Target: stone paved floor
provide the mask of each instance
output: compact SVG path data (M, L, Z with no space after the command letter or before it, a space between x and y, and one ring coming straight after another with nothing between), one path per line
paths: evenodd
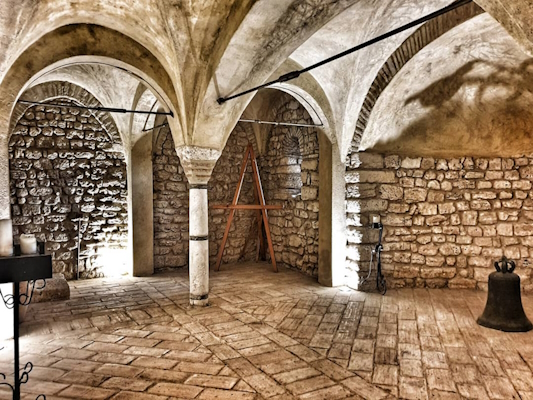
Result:
M32 306L22 328L24 332L22 362L32 361L35 365L28 383L22 386L25 399L34 399L38 393L45 393L48 400L73 399L157 400L184 399L218 400L279 399L325 400L348 399L533 399L533 334L507 334L479 327L474 321L484 308L485 294L480 292L418 289L390 290L385 297L348 290L324 288L300 273L284 269L275 275L267 264L226 265L222 272L211 274L211 306L206 308L188 308L187 271L161 274L148 278L104 279L72 282L72 300ZM0 353L0 372L12 371L11 342ZM526 310L533 318L533 297L524 297ZM0 392L0 399L9 398L6 392Z

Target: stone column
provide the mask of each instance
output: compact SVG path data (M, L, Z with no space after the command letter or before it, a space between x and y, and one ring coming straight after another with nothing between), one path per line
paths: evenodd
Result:
M8 139L4 137L0 137L0 219L6 219L10 218L11 214L10 209L10 187L9 164L9 156Z
M129 208L128 212L131 217L131 223L129 226L130 244L132 249L132 276L150 276L154 273L153 232L153 179L152 156L152 135L144 135L135 145L131 151L128 172L128 184Z
M176 150L189 183L189 266L190 292L190 305L208 306L209 280L208 211L207 184L217 160L221 153L217 150L192 146L180 146Z
M341 160L337 144L332 144L323 132L319 132L319 202L320 206L319 215L319 264L318 279L319 283L325 286L339 286L345 284L346 264L346 218L345 195L345 167Z
M9 220L11 216L10 197L9 157L9 152L7 139L4 137L0 137L0 220L4 219ZM13 337L13 311L0 304L0 319L2 322L0 325L0 340L5 340ZM0 286L3 296L13 294L13 284L4 284ZM5 247L6 242L8 247L0 250L7 251L12 244L12 235L10 232L11 240L5 240L9 238L0 238L0 247ZM1 255L8 255L7 254L0 254Z

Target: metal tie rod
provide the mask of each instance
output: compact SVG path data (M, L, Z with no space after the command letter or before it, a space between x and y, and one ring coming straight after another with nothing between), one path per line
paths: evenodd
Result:
M274 80L231 96L218 98L217 103L222 104L229 100L236 98L277 83L283 83L298 78L301 74L312 70L365 48L419 25L456 9L472 2L474 0L458 0L450 5L425 16L409 23L363 43L342 52L305 68L300 70L296 70L283 75Z
M90 110L109 112L120 113L148 114L160 115L164 115L168 116L173 117L174 115L172 111L166 112L135 110L129 110L120 108L104 107L91 107L75 105L65 104L52 103L32 101L24 100L22 99L17 101L20 103L32 105L38 105L58 107L65 107L81 109Z
M241 119L240 119L239 118L239 122L252 123L263 124L279 126L283 126L304 127L323 127L322 123L318 125L316 124L293 123L287 122L265 121L261 120Z

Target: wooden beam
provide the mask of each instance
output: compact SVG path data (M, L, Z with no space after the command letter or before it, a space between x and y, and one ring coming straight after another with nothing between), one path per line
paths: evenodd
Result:
M242 205L236 204L238 205L212 205L211 208L214 209L231 209L240 210L238 209L245 210L259 210L278 209L282 209L285 207L282 205L260 205L258 204Z
M256 187L260 205L264 207L266 205L260 176L253 148L250 143L249 147L250 159L251 159L254 182ZM268 214L266 208L262 208L261 210L263 222L265 229L269 251L274 272L278 272L278 270L273 247L268 219Z
M245 153L241 167L239 181L233 198L232 205L236 205L242 188L243 183L248 159L251 155L251 147L249 144ZM223 255L224 250L229 233L232 221L234 217L235 213L235 209L231 209L230 213L224 234L217 258L215 269L217 271L219 271Z

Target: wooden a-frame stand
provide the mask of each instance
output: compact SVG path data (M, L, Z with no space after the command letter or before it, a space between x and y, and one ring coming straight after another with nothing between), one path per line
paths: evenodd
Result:
M212 209L229 209L230 213L220 248L218 254L215 270L219 271L221 264L223 254L231 226L236 210L256 210L257 217L259 241L258 246L258 257L260 252L264 254L264 240L262 230L263 224L264 226L270 255L274 272L278 272L271 236L268 220L267 209L282 209L284 206L266 205L255 155L251 144L248 144L241 167L239 181L231 205L213 205ZM259 204L241 205L237 205L244 180L247 164L250 158L253 173L254 193L255 199L259 201Z

